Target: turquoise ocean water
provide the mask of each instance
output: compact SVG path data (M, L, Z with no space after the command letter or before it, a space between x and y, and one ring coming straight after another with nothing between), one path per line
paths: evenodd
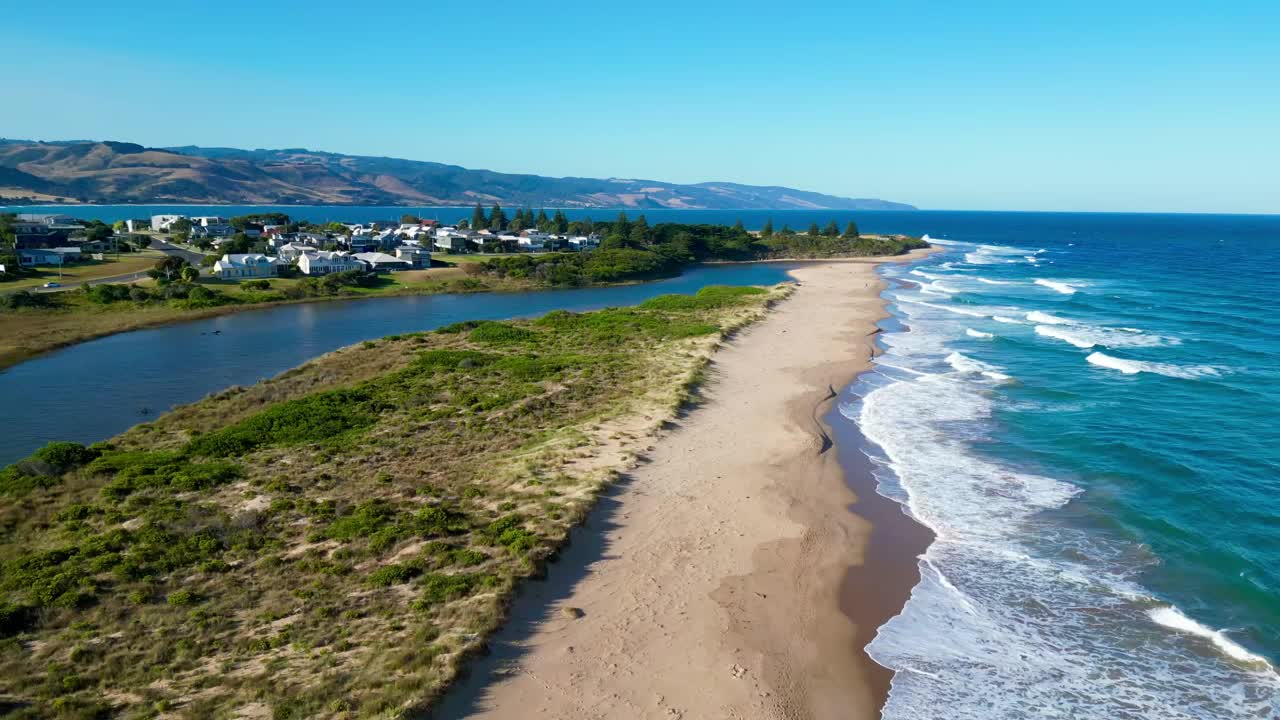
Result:
M1280 715L1280 369L1280 217L966 214L935 218L933 234L947 251L916 265L886 267L892 311L876 372L865 376L842 401L841 410L870 439L881 491L938 534L920 562L922 579L902 613L880 629L868 652L896 672L885 716L966 718L1274 718Z

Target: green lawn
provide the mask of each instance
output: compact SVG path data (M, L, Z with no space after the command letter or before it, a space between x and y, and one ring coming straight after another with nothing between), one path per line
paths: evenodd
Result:
M39 274L0 284L0 292L6 292L36 288L47 282L58 282L65 285L144 271L152 267L164 255L158 251L146 250L135 253L121 254L118 259L111 255L102 261L87 261L65 266L60 270L56 267L36 267Z

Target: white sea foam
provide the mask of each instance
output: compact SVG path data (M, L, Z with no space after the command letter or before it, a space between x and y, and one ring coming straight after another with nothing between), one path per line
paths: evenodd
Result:
M947 305L942 305L926 302L921 302L917 304L935 309L966 316L973 317L980 317L984 318L989 317L989 313Z
M1149 347L1178 344L1178 340L1156 335L1148 335L1139 330L1130 328L1111 328L1084 326L1077 324L1060 324L1054 325L1037 325L1034 330L1038 335L1059 340L1083 349L1089 349L1097 346L1120 347Z
M991 339L995 336L991 333L979 331L972 328L966 328L966 336L982 339Z
M1071 320L1047 314L1040 311L1031 311L1026 314L1026 319L1033 323L1060 325L1069 325L1076 323Z
M919 561L921 579L902 612L882 627L866 650L877 662L895 671L884 720L937 717L943 707L948 720L1007 720L1036 717L1106 720L1149 718L1180 720L1275 717L1280 703L1280 679L1272 669L1223 651L1205 654L1212 629L1198 633L1157 620L1147 613L1158 603L1134 582L1134 551L1127 543L1066 525L1042 511L1063 506L1078 492L1072 485L1001 463L971 449L972 440L990 440L995 404L1005 400L987 373L1001 370L948 347L959 334L975 337L968 315L991 317L1009 309L910 304L910 330L884 334L886 353L876 362L909 368L912 372L887 374L888 381L839 408L881 452L873 463L883 494L905 504L911 515L934 530L936 538ZM1027 321L1076 333L1104 332L1142 337L1145 333L1089 325L1032 310Z
M917 268L910 271L910 274L925 278L929 280L937 280L944 276L926 272Z
M982 277L974 277L978 282L991 285L1016 285L1017 283L1010 281L1005 281L990 279Z
M1021 321L1017 320L1017 319L1001 315L993 315L992 319L998 322L1009 324L1021 324Z
M1042 336L1058 339L1073 345L1078 348L1087 349L1094 347L1097 343L1090 339L1084 338L1067 330L1061 328L1061 326L1045 325L1036 325L1035 332Z
M1011 379L1009 375L1002 372L1003 368L971 358L958 352L953 352L945 358L947 363L953 367L956 371L961 373L981 375L990 379L998 381L1006 381Z
M1219 650L1237 661L1271 667L1266 658L1251 652L1229 638L1221 631L1214 630L1203 625L1188 617L1175 607L1168 606L1149 610L1148 615L1154 622L1181 632L1188 633L1208 640Z
M1068 283L1040 278L1036 278L1034 281L1035 284L1051 289L1059 293L1070 295L1075 294L1078 290L1078 288Z
M1210 366L1201 365L1195 366L1184 366L1165 363L1132 360L1115 357L1096 351L1089 355L1086 359L1090 364L1118 371L1127 375L1133 375L1145 372L1174 378L1189 379L1194 379L1206 376L1216 376L1221 374L1220 369Z

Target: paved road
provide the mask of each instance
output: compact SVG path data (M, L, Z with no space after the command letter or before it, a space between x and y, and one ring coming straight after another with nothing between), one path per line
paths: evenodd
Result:
M82 285L93 285L113 283L128 283L140 281L148 278L147 272L143 271L89 280L73 281L68 281L55 288L32 288L38 292L60 292L76 288ZM169 243L154 237L150 248L160 251L168 255L174 255L182 258L198 269L203 258L203 254Z

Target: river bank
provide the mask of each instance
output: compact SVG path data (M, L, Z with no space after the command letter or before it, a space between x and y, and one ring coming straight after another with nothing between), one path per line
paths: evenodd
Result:
M906 571L851 595L849 566L867 566L874 525L858 511L865 482L856 495L847 484L823 420L836 391L870 365L876 322L886 315L873 259L859 261L817 263L792 271L801 285L789 300L714 356L705 401L651 448L563 560L515 606L514 617L493 644L493 653L441 705L439 717L517 718L537 714L558 717L875 717L888 689L885 673L859 649L885 616L885 598L905 599L914 581ZM899 557L896 564L913 569L913 557Z

